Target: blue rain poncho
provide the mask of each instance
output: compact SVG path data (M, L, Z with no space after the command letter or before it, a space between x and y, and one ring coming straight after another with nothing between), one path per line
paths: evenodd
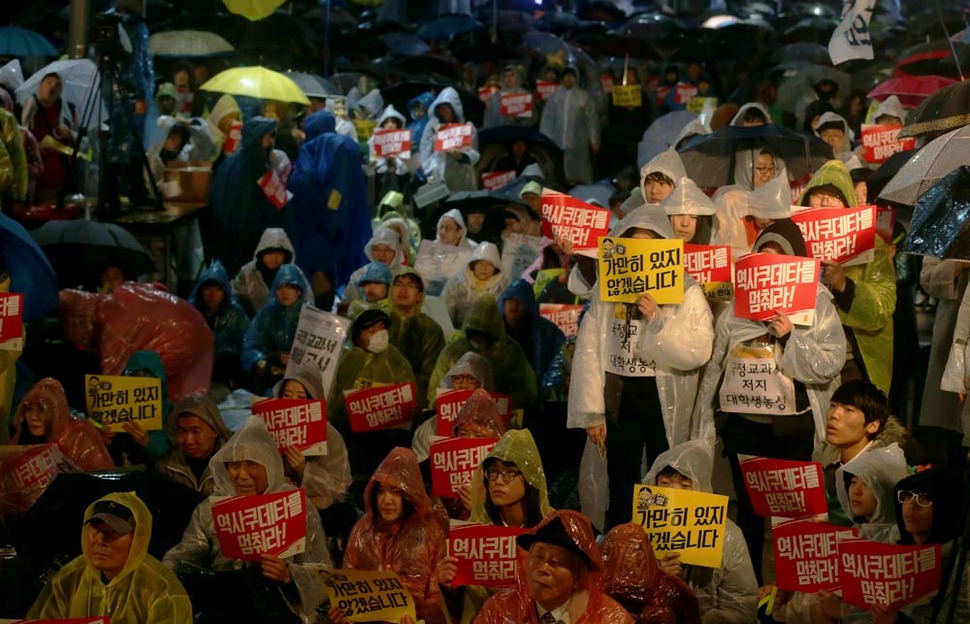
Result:
M254 317L246 331L243 341L242 363L244 370L253 371L259 362L265 360L274 353L289 353L295 336L303 301L302 297L291 305L285 306L277 299L276 290L283 285L297 285L305 295L308 289L306 279L296 265L286 264L281 266L271 287L270 300L262 310Z
M230 287L228 274L224 266L218 259L214 259L210 265L199 277L189 297L188 301L202 313L214 334L214 347L216 355L227 354L241 354L243 337L249 324L249 319L244 310L236 300ZM223 290L224 298L214 317L206 316L204 303L202 299L202 288L208 285L217 285Z
M533 286L522 279L516 279L505 290L498 299L499 312L505 317L504 305L507 300L514 299L520 301L529 311L527 326L529 334L527 344L520 344L526 352L538 379L543 380L550 364L559 352L562 345L565 341L565 337L562 331L553 323L540 315L539 306L536 301Z

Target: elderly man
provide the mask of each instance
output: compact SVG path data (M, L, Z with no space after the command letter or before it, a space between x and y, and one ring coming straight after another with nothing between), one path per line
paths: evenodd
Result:
M82 532L82 554L62 568L44 588L28 613L28 619L55 619L109 616L114 624L192 624L192 608L185 590L175 575L147 552L152 530L152 517L148 508L133 492L110 494L96 501L86 510Z
M168 424L168 433L176 440L176 446L168 451L164 458L155 464L155 469L176 481L207 495L212 494L214 487L214 481L209 465L209 461L231 434L224 422L217 406L213 400L206 396L192 396L182 401L173 408Z

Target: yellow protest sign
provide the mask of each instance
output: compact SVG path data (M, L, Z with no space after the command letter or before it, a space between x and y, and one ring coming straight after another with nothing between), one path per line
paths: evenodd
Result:
M632 85L622 86L614 85L612 91L612 100L614 106L623 107L639 107L642 103L642 89L640 85Z
M667 553L678 553L683 564L718 568L721 564L725 534L725 521L727 512L728 496L657 486L635 485L633 497L633 522L642 526L649 536L656 555L661 558Z
M330 570L320 568L317 572L326 589L331 605L340 609L349 622L369 622L374 621L397 622L406 614L416 620L416 612L413 598L394 571Z
M127 422L136 422L147 430L161 430L163 426L163 417L161 381L156 378L127 376L85 375L86 403L88 417L101 424L106 431L123 431L123 424Z
M684 285L683 250L683 241L679 239L635 239L604 237L599 240L598 280L601 300L622 303L635 303L641 295L650 293L658 304L676 304L682 302Z
M689 99L686 107L689 112L701 113L703 110L706 103L710 102L712 109L717 107L718 99L715 97L694 96Z
M375 131L376 125L376 121L374 120L354 119L353 122L356 126L359 142L364 142L368 141Z

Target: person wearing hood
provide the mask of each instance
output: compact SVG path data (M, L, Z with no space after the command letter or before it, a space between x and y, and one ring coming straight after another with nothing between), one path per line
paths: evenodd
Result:
M585 429L591 442L606 448L610 498L606 519L607 528L623 523L632 517L631 489L642 475L641 460L645 451L648 463L670 447L707 432L709 421L692 418L691 409L696 392L699 370L710 358L713 339L712 315L703 290L692 278L684 274L683 303L658 305L649 293L642 294L636 305L601 301L597 290L579 328L568 400L567 427ZM646 239L674 239L668 217L659 206L651 204L629 212L617 229L619 237Z
M487 294L479 297L471 306L460 329L455 332L439 356L429 382L428 403L433 403L442 379L464 354L473 352L484 357L489 361L494 377L494 391L512 396L513 408L529 410L538 398L538 382L527 355L515 341L506 335L504 323L495 298Z
M563 72L561 87L545 102L540 125L540 132L554 141L563 151L564 176L568 186L581 183L588 184L592 183L594 178L593 159L599 151L601 143L600 122L597 111L586 90L578 86L576 69L568 66Z
M97 429L88 420L72 416L62 384L53 378L44 378L31 387L21 400L13 417L14 436L10 442L15 445L52 443L84 472L113 469L114 463Z
M600 552L589 519L577 511L561 510L549 514L536 526L516 539L519 549L519 571L516 588L505 590L489 598L475 619L473 624L543 624L547 622L568 621L577 624L608 622L616 624L632 624L634 620L627 611L602 590L603 569Z
M416 458L410 449L398 447L392 449L374 472L364 491L365 514L355 525L349 537L343 563L343 568L359 570L393 570L414 598L418 618L430 624L443 624L446 620L442 607L442 598L439 583L450 581L440 563L447 551L447 537L439 523L433 520L431 500L426 493ZM330 618L337 624L345 621L341 612L335 605L331 605Z
M107 495L93 502L85 511L81 539L82 554L60 569L44 587L27 614L27 618L44 620L109 616L112 622L119 624L191 624L193 620L192 606L185 589L173 573L148 553L152 530L152 516L147 506L132 492L119 492Z
M378 308L386 308L393 275L391 271L383 262L374 261L363 267L364 271L356 283L357 289L363 296L354 300L346 310L346 316L352 320L364 310Z
M226 270L218 259L213 259L210 265L202 272L187 299L202 315L214 336L214 357L211 382L223 384L230 388L240 387L244 382L244 374L241 367L240 359L244 334L249 324L249 317L234 296Z
M277 122L278 128L274 145L275 149L285 153L288 159L292 161L297 157L303 135L301 130L295 125L290 104L282 100L264 100L261 115Z
M874 124L892 126L896 127L903 126L907 116L906 112L899 99L896 95L892 95L881 102L874 112L872 118Z
M471 147L450 150L446 152L436 152L434 148L436 134L444 125L459 124L465 123L462 105L457 91L451 87L446 87L437 95L430 108L430 118L420 138L420 158L422 171L429 181L437 181L446 182L458 179L463 183L467 183L465 174L470 168L473 172L474 165L480 160L477 130L471 124L472 134ZM459 188L453 183L448 186L449 191L474 190L474 175L472 175L471 188Z
M149 147L146 154L151 173L157 184L164 180L165 169L171 166L173 162L184 163L205 161L213 151L213 141L209 124L202 118L186 119L160 115L157 122L161 137L159 141ZM146 178L146 184L151 192L150 185Z
M739 127L754 127L774 123L770 112L765 105L758 102L750 102L741 106L738 111L732 119L729 125Z
M748 624L756 615L758 599L758 588L751 557L740 529L731 519L726 519L722 561L720 568L685 565L680 562L678 553L668 553L660 563L661 570L683 580L694 593L700 608L701 621L707 624ZM709 440L697 439L677 445L659 456L641 481L647 485L712 493L713 453Z
M274 281L281 265L295 263L295 253L290 239L282 228L267 228L262 234L256 246L252 259L245 264L234 277L232 283L232 293L249 316L253 316L263 308L270 298L270 286Z
M218 572L236 570L258 571L270 597L288 607L298 618L307 623L315 621L315 612L325 595L313 565L329 568L333 565L318 512L313 505L306 505L306 544L302 553L284 559L262 552L259 562L230 559L223 554L214 524L211 497L204 500L196 507L180 542L165 554L161 562L174 571L182 561ZM212 457L209 465L214 481L213 496L248 496L289 491L295 488L285 482L283 463L275 442L260 417L250 416L238 431Z
M4 161L0 169L8 173L0 178L0 187L6 187L5 194L15 203L26 200L29 205L33 205L33 198L37 179L43 172L43 158L38 140L27 128L18 124L12 95L4 88L0 88L0 111L0 127L0 160Z
M441 325L421 310L425 299L424 282L420 275L412 269L406 267L392 280L388 313L391 324L389 338L390 342L410 363L416 379L417 399L419 406L423 408L427 406L428 388L431 375L438 357L446 343Z
M290 231L300 267L315 285L317 274L328 274L335 280L334 289L338 290L347 284L352 272L369 261L363 250L372 234L366 181L360 162L360 151L357 142L334 131L336 119L328 110L321 110L308 117L304 127L307 137L294 164L287 188L294 194L289 204L292 208L294 228Z
M615 527L608 532L601 546L604 567L603 590L629 612L637 624L701 624L697 598L681 579L661 571L648 536L638 524L626 523Z
M685 176L676 181L673 191L660 203L668 217L675 236L687 243L709 245L716 234L715 207L713 203L690 178Z
M641 179L640 186L642 200L646 203L655 204L662 203L673 191L677 182L686 178L687 174L679 154L673 150L667 150L657 155L640 170Z
M213 456L229 438L231 433L225 424L215 403L211 398L198 396L185 399L174 407L167 423L168 434L177 444L154 466L157 471L175 481L206 495L212 495L215 483L210 466L210 461Z
M351 139L355 145L359 144L359 139L356 126L349 118L348 113L348 97L342 96L337 96L327 97L325 110L331 113L335 118L333 131L340 135Z
M436 226L436 242L461 248L475 249L478 244L467 237L467 229L464 218L460 210L456 208L448 210L439 217Z
M400 236L396 230L381 225L374 232L364 249L364 253L371 263L378 262L386 266L392 275L397 275L403 268ZM369 264L365 263L351 274L346 288L341 298L341 308L346 308L361 296L358 283L367 271Z
M499 309L505 322L506 334L515 340L528 355L537 379L543 379L551 362L565 341L564 333L552 322L541 316L532 285L522 279L516 279L504 291L498 299Z
M367 94L359 98L354 106L355 113L358 119L369 120L376 120L380 118L384 109L384 100L378 87L370 90Z
M473 303L481 296L487 294L494 298L499 297L509 283L509 277L503 269L498 247L494 243L482 242L474 249L468 260L466 268L449 278L442 292L441 296L446 306L453 325L457 327L461 326Z
M473 476L470 494L471 512L470 520L475 523L522 528L533 528L555 510L549 505L546 479L538 449L531 433L524 429L518 430L514 429L504 433L496 446L489 452Z
M376 155L374 145L374 134L367 141L369 157L368 162L373 166L376 173L382 183L382 187L392 191L400 185L397 180L385 180L386 176L407 176L410 172L408 166L407 159L400 156L394 157L380 157ZM387 106L377 119L377 129L388 129L399 130L405 127L406 118L391 105Z
M820 117L814 133L832 148L835 158L842 161L848 170L864 166L863 162L852 150L852 143L855 138L849 127L848 122L841 116L834 112L825 112Z
M893 314L896 303L896 279L891 247L878 235L875 241L875 257L870 263L845 267L831 260L821 260L822 272L820 280L831 292L844 328L850 350L842 376L843 381L856 378L867 378L888 396L892 375L893 343ZM849 173L840 161L832 160L823 165L810 181L800 199L800 205L815 207L855 207L857 203L855 192Z
M286 366L296 332L300 314L309 290L306 278L295 264L284 264L278 270L271 287L270 299L251 321L244 336L241 360L244 370L254 376L255 383L263 389L270 387L280 379Z
M411 99L407 105L407 111L411 121L407 124L406 128L412 131L412 152L416 152L420 150L420 143L424 130L430 119L429 110L435 99L435 94L431 91L427 91Z
M234 97L228 94L223 94L217 101L207 117L210 134L213 144L213 151L209 159L213 159L218 163L213 165L214 171L223 159L242 147L240 142L228 140L232 131L233 124L242 122L242 112Z
M524 81L521 68L514 65L507 65L503 71L501 89L492 94L487 101L483 124L483 129L496 128L502 126L535 126L537 119L537 111L533 110L532 114L528 116L512 115L508 116L501 114L501 98L506 95L532 94L522 86Z

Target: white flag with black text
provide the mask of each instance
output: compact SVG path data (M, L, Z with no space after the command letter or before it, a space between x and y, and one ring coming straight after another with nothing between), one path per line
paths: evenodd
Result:
M844 0L842 16L842 20L833 33L828 48L831 59L834 65L853 59L874 59L874 54L869 26L870 17L876 4L876 0Z

